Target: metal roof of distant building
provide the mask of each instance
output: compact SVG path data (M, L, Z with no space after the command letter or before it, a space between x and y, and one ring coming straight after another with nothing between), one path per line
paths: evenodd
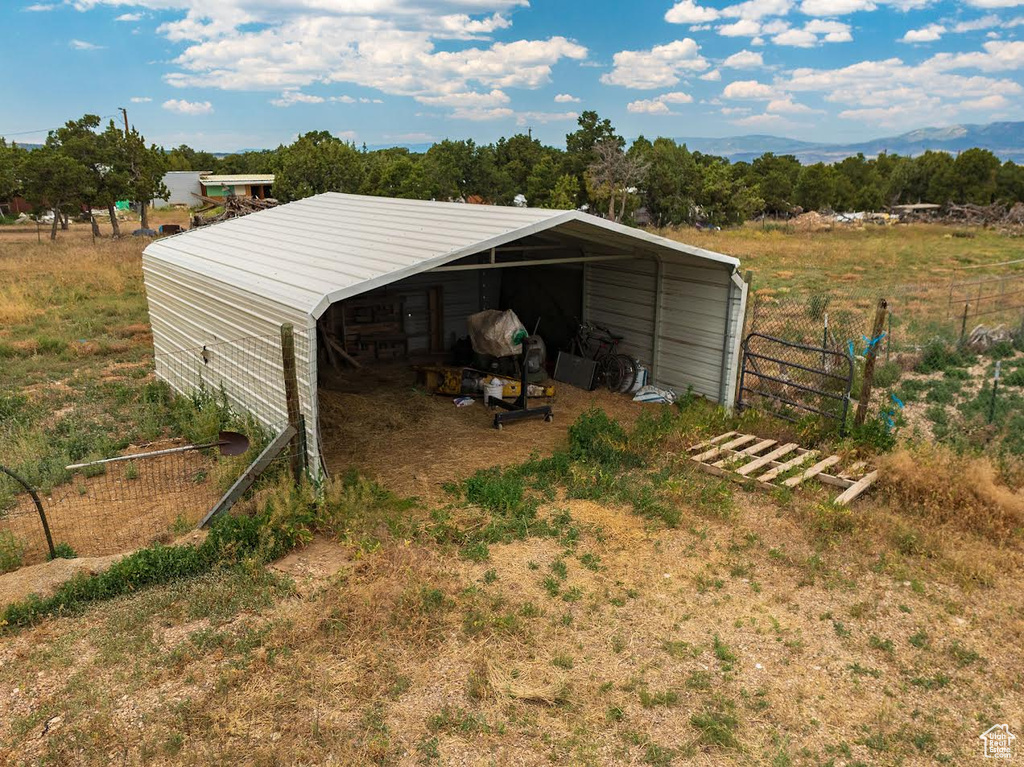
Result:
M248 184L272 184L275 178L274 174L212 174L200 176L203 183L216 184L235 184L239 185Z
M331 193L326 193L155 241L144 250L147 257L163 260L319 317L331 303L462 258L544 231L557 230L565 235L614 248L638 248L647 252L676 253L735 267L739 260L575 211L439 202Z

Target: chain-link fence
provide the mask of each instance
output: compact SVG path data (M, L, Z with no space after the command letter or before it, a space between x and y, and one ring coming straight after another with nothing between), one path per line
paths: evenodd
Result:
M168 542L194 529L273 439L291 423L286 393L281 335L246 338L155 354L152 373L136 380L146 407L143 417L153 418L158 438L129 445L115 455L87 451L74 463L62 466L48 486L37 492L57 555L104 556L128 551L157 542ZM33 496L13 477L0 472L0 573L43 561L51 555L51 546ZM273 458L261 476L275 476L294 467L300 452L305 461L305 440L298 436ZM109 423L111 402L74 404L76 421ZM222 455L222 432L238 433L245 437L240 455ZM292 333L296 349L308 353L311 330ZM31 465L14 473L40 476ZM38 456L39 462L53 461L55 456Z

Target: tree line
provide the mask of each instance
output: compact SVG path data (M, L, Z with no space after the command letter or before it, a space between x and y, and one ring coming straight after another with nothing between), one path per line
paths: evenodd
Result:
M0 202L21 195L38 211L50 210L54 214L50 237L55 240L58 224L66 227L68 215L78 215L83 210L106 209L115 237L120 235L115 205L120 200L140 201L144 228L148 227L146 203L167 193L162 180L168 164L166 154L158 147L147 144L145 138L134 128L122 131L112 121L101 131L101 119L95 115L86 115L48 133L44 146L28 150L0 139ZM90 215L94 234L99 235L98 221Z
M1014 203L1024 201L1024 166L1001 161L990 150L971 148L956 156L933 150L913 158L886 153L870 159L861 154L833 163L801 164L795 156L767 153L749 162L733 162L723 157L692 151L670 138L623 140L609 120L587 110L579 117L577 129L566 135L565 149L548 146L528 134L517 134L486 145L469 140L442 140L420 154L404 148L367 150L324 131L312 131L274 149L217 156L185 145L167 150L148 145L137 131L122 132L112 123L101 131L98 118L90 114L51 133L42 149L24 151L0 141L0 198L20 193L36 206L63 211L80 206L107 208L116 231L113 205L116 200L148 201L167 194L160 180L166 170L203 170L221 174L274 173L274 196L285 202L328 191L423 199L462 200L556 208L585 208L614 220L668 227L687 224L734 225L759 215L783 216L807 210L877 210L902 203Z

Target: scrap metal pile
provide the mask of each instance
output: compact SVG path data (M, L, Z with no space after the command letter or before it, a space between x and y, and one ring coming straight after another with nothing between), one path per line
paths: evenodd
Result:
M247 215L251 213L275 207L279 205L278 201L272 198L259 199L230 195L224 198L213 198L196 194L206 205L193 213L191 221L191 228L198 228L222 221ZM209 213L222 208L219 213L213 214Z

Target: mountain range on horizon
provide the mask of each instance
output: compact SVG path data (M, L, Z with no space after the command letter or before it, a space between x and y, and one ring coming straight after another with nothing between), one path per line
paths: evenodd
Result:
M995 122L987 124L961 124L944 127L926 127L897 135L850 143L816 142L764 134L753 134L719 138L711 137L675 137L674 141L686 145L692 151L726 157L732 161L750 161L768 152L780 155L794 155L803 165L821 162L832 163L860 153L872 158L884 152L908 156L916 156L928 150L945 151L954 154L975 147L990 150L1001 159L1024 164L1024 122ZM400 146L415 152L426 152L431 143L413 144L384 144L368 146L371 150Z
M682 137L674 139L679 143L685 143L690 150L726 157L733 161L750 161L767 152L796 156L804 164L837 162L860 153L872 158L884 152L913 157L929 150L944 151L954 154L975 147L989 150L1003 160L1024 161L1024 122L995 122L987 124L962 124L938 128L924 128L897 135L848 144L806 141L769 135L747 135L723 138L695 137Z

